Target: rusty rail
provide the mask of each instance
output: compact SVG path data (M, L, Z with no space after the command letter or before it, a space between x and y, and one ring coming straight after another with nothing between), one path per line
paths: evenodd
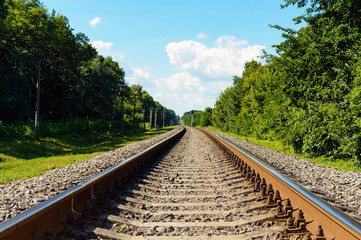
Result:
M36 239L40 236L53 236L76 218L87 213L92 202L99 200L105 189L112 189L112 186L118 186L123 184L139 170L145 167L162 154L184 134L185 128L170 137L81 184L72 188L0 225L0 239ZM323 240L328 239L345 240L361 239L361 224L288 179L267 164L222 138L205 130L199 129L207 135L222 148L245 175L256 183L266 193L266 186L268 186L267 193L269 200L276 202L276 198L272 194L279 191L282 197L278 197L278 205L282 202L286 209L286 199L290 199L292 206L287 206L288 210L279 214L295 220L294 222L299 221L299 209L303 210L304 220L297 227L303 226L313 234L315 240ZM295 230L291 223L290 231Z
M70 223L75 219L88 211L89 205L97 199L100 194L106 189L110 189L109 185L120 185L126 183L128 178L132 176L140 169L149 165L166 151L184 134L185 128L147 149L131 157L115 166L108 169L102 173L92 178L87 181L64 192L5 222L0 225L0 239L8 240L21 239L36 239L40 236L48 235L52 236L63 229L65 225Z
M283 214L297 221L298 217L294 209L301 209L304 214L304 219L303 224L312 234L315 240L333 239L338 240L354 240L361 239L361 225L360 223L316 196L290 180L267 164L257 158L251 154L237 147L233 144L217 135L202 129L197 129L203 132L215 142L228 154L244 173L248 174L250 178L255 177L263 178L261 182L265 181L269 189L271 184L271 190L273 187L273 192L278 190L284 200L289 199L292 205L291 211Z

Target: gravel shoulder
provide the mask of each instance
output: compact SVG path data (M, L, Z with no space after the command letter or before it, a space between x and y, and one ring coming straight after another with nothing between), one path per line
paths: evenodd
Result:
M361 219L361 172L349 171L344 171L329 167L316 164L308 161L304 159L289 155L252 143L248 142L226 134L215 132L215 134L231 142L237 146L249 152L270 165L280 172L300 185L310 191L349 214L360 221Z
M4 222L50 198L95 176L105 170L121 162L135 154L149 147L179 131L182 128L179 126L174 129L158 136L131 144L112 151L107 152L89 159L83 161L79 163L56 169L46 172L42 175L25 180L17 180L11 183L3 185L0 185L0 223Z

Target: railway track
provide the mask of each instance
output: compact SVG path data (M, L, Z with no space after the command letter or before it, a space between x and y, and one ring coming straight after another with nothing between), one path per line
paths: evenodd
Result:
M265 164L227 142L207 132L208 138L197 130L188 128L184 136L184 131L131 158L100 175L14 218L0 226L0 239L171 239L311 239L315 240L332 239L361 239L361 225L355 221L290 181ZM176 146L168 150L177 141Z

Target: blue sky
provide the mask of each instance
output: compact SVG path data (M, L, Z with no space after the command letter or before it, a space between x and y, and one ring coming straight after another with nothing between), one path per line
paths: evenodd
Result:
M244 63L261 55L263 50L274 53L271 46L282 41L281 32L275 29L270 28L269 24L277 24L284 27L299 28L293 24L292 19L302 14L304 10L293 7L281 9L282 0L185 0L181 1L159 0L107 0L103 1L87 0L47 0L42 1L49 11L53 10L67 17L74 33L81 32L87 35L90 41L100 54L113 57L125 71L128 84L141 84L155 99L168 108L175 110L180 117L186 111L195 109L202 110L206 107L212 107L221 91L232 84L232 76L242 74Z

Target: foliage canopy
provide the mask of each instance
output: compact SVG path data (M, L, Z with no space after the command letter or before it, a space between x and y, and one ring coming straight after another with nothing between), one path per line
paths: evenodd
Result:
M219 96L212 111L212 124L218 128L245 136L250 136L262 139L272 139L281 140L293 146L296 151L311 156L323 156L333 158L351 159L361 161L361 74L360 60L361 32L361 1L355 0L285 0L284 8L293 5L305 9L305 14L294 19L296 23L303 21L307 24L298 30L286 29L277 25L273 27L283 31L284 41L274 46L278 55L274 56L266 55L266 64L262 65L255 61L248 62L241 77L237 76L233 77L233 85L222 92Z
M157 107L166 114L166 124L175 119L174 111L166 108L153 100L151 96L138 85L130 86L124 81L125 71L110 57L103 57L92 47L87 36L82 33L74 33L67 18L53 11L50 14L39 0L0 0L0 125L19 124L30 121L34 118L37 72L39 59L41 64L40 117L43 121L67 121L71 119L105 119L110 120L119 95L124 95L124 115L127 122L133 121L134 103L135 100L135 123L140 126L143 110L149 111L149 107ZM149 114L144 114L145 121L149 121ZM116 120L120 118L120 108L117 112Z

